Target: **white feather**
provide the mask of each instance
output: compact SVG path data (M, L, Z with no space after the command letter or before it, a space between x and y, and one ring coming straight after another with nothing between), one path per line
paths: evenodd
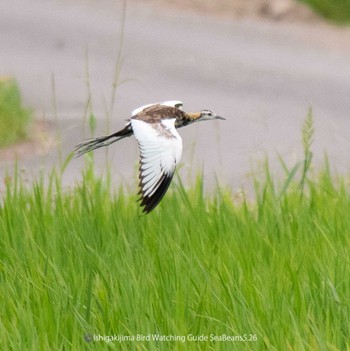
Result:
M164 128L166 130L165 135L160 131L148 123L140 120L132 119L131 122L134 134L139 144L141 159L141 166L140 170L142 179L142 189L144 196L150 196L158 189L157 183L163 175L170 176L174 173L176 165L180 162L182 151L182 140L175 128L175 118L171 119L162 120L158 127ZM170 133L172 136L166 135Z

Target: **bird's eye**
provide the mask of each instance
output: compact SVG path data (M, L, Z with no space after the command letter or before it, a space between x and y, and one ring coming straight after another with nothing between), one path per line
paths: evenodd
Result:
M208 110L204 111L205 114L209 116L212 116L213 115L212 111Z

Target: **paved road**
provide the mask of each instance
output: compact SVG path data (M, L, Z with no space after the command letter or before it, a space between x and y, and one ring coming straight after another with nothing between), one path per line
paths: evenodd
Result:
M98 131L104 133L109 115L111 129L121 127L132 109L142 104L167 99L181 99L188 110L209 108L226 117L227 121L194 125L181 131L185 146L182 175L189 174L202 165L207 178L212 181L215 174L226 183L236 188L247 183L247 174L268 154L275 171L279 169L276 161L278 152L290 164L301 157L301 127L309 106L313 107L316 124L314 149L317 159L321 160L326 149L334 167L341 172L349 170L350 98L350 68L349 31L297 24L255 22L200 16L193 13L175 12L129 2L123 27L123 2L104 0L47 1L41 0L0 0L0 75L14 75L20 83L25 103L34 108L38 117L56 121L61 140L63 158L83 136L83 116L91 89L92 107L98 119ZM112 147L109 154L118 178L136 181L135 175L137 152L136 143L130 139ZM49 167L57 161L56 152L53 148L47 155L27 157L20 162L35 172L40 164ZM82 162L78 160L68 166L67 183L77 179ZM120 61L115 103L111 109L112 86L119 54ZM105 152L96 153L99 166L103 169ZM10 163L2 161L0 165L1 169Z

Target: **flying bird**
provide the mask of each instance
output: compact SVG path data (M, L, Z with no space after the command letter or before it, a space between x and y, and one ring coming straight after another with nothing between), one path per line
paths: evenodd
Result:
M122 139L134 135L138 142L140 157L139 177L140 181L140 205L146 214L152 211L159 203L165 194L171 182L177 165L180 161L182 153L182 139L176 129L190 124L195 122L219 119L224 120L224 118L217 115L210 110L203 110L199 112L187 113L182 110L183 104L181 101L167 101L163 102L145 105L134 110L130 119L128 119L124 128L119 131L109 135L87 140L77 145L75 149L75 153L77 157L96 149L109 145Z

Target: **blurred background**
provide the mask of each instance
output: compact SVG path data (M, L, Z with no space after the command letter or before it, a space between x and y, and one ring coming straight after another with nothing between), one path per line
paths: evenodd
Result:
M76 144L91 136L107 133L121 128L133 109L143 104L172 99L182 100L186 111L210 109L225 117L227 121L209 122L191 126L181 130L184 145L182 175L191 177L201 168L209 185L217 180L236 189L251 182L250 174L258 174L267 156L274 171L283 173L278 158L279 154L289 166L302 158L301 127L311 106L315 121L315 134L313 148L316 164L322 162L326 151L335 172L349 172L350 93L350 31L346 24L350 22L350 1L307 0L303 1L283 0L83 0L1 0L0 5L0 184L4 184L5 172L12 169L16 159L30 179L41 169L48 170L68 157ZM102 173L108 156L117 180L133 184L136 180L138 153L136 140L129 139L113 145L108 152L100 150L95 153L96 164ZM70 161L65 174L65 182L70 185L80 178L83 159Z

